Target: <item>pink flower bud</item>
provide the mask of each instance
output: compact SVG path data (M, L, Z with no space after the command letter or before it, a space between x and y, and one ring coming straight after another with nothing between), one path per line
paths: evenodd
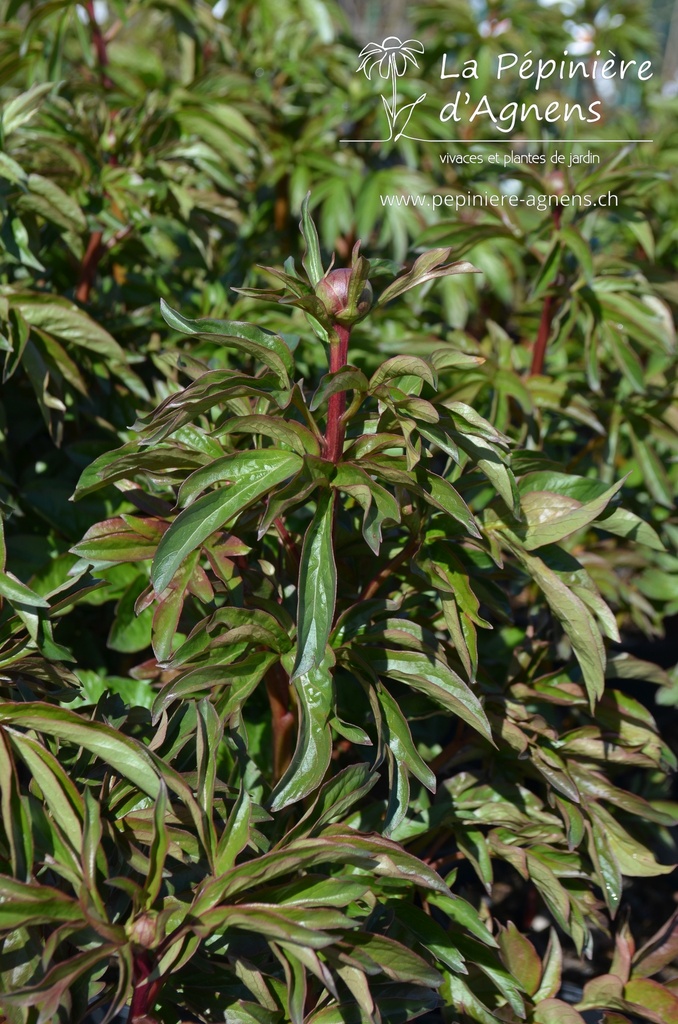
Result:
M157 931L157 915L153 912L149 913L143 913L127 925L126 929L129 939L137 945L143 948L152 948L156 943L158 938Z
M316 294L321 300L332 319L342 323L353 323L363 318L368 312L371 307L373 299L373 290L368 280L365 283L355 309L348 309L349 286L352 273L351 268L342 268L331 271L320 280L316 288Z

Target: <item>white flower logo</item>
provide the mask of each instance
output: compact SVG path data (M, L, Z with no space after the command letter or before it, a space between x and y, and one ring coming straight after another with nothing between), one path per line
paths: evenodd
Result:
M373 68L378 65L381 77L387 79L392 77L404 75L408 62L412 62L418 69L418 65L414 52L421 54L425 51L421 42L411 39L404 42L395 36L388 36L381 44L369 43L362 49L359 55L361 62L357 70L365 72L366 76L370 79Z
M417 100L398 109L397 102L397 78L404 75L409 63L419 67L415 54L424 54L424 46L420 41L413 39L402 41L399 37L389 36L384 39L381 44L370 42L360 51L358 71L364 71L367 78L371 80L372 73L377 67L381 78L392 81L392 94L390 103L382 96L390 131L389 138L397 141L403 134L415 107L427 96L425 92ZM400 123L396 133L396 122Z

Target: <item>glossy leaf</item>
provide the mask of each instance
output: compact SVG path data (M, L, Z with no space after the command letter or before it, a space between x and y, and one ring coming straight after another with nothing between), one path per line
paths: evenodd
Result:
M329 718L333 703L333 682L329 663L332 659L325 658L323 663L295 676L293 683L297 695L300 720L295 750L288 769L272 793L270 810L277 811L303 798L317 789L322 782L330 762L332 751L332 740Z
M365 648L362 652L371 666L377 673L405 683L429 696L433 702L454 713L480 733L483 737L492 742L489 723L479 700L466 684L447 666L440 661L415 652L400 650L381 650Z
M290 475L302 464L300 458L293 453L265 452L265 458L261 459L258 452L255 461L244 456L215 471L227 475L219 478L229 480L228 474L242 473L243 484L207 493L181 512L164 535L158 547L153 561L152 580L157 594L162 593L169 584L186 555L198 547L213 533L238 516L241 512Z
M333 491L321 491L314 517L306 532L302 549L299 572L297 630L297 652L291 680L307 675L320 666L323 660L334 617L337 581L333 544L333 526L335 495Z
M228 347L232 347L252 355L275 372L282 387L289 385L289 375L292 371L292 358L288 348L281 338L252 324L233 321L224 321L208 319L192 320L184 317L161 299L161 313L170 327L184 334L206 336L216 340Z

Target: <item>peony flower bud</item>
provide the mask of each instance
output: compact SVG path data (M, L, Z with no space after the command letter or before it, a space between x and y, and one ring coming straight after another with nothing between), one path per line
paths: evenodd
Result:
M126 926L128 937L135 944L143 948L151 948L156 944L158 939L157 930L157 914L150 912L146 912L141 914Z
M330 271L320 280L315 290L330 316L334 321L345 324L351 324L361 319L368 313L373 301L373 291L369 281L365 281L363 288L355 308L349 308L349 292L351 277L353 272L351 268L343 268Z

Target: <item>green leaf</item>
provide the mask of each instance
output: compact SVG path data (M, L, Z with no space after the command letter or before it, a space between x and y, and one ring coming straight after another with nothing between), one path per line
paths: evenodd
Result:
M58 1018L58 1012L65 994L74 989L76 983L81 976L99 965L104 965L118 950L115 944L103 943L90 950L80 953L50 968L37 985L27 987L14 992L5 994L3 998L9 1005L13 1003L22 1006L40 1006L40 1013L35 1019L37 1024L48 1024Z
M308 810L289 834L290 840L317 832L326 824L343 819L351 808L357 803L371 790L380 777L368 764L360 763L351 765L323 784L312 807Z
M30 192L23 196L20 205L22 209L29 209L40 214L47 219L59 225L67 230L80 233L85 231L87 227L87 220L79 204L51 179L38 174L30 174L27 181Z
M321 785L330 762L332 750L332 737L329 718L333 708L334 699L333 682L330 667L334 660L333 653L329 652L321 665L296 676L293 683L297 694L300 719L295 750L289 767L272 793L270 808L275 812L307 796Z
M282 963L285 975L287 990L287 1010L291 1024L303 1024L304 1016L304 1008L306 1003L308 990L306 972L303 964L299 958L293 954L292 950L300 947L294 947L290 943L281 948L278 944L278 956Z
M609 512L607 511L599 517L596 523L597 528L614 534L623 538L627 538L637 543L645 545L657 551L665 551L664 545L653 527L630 510L623 508L617 508Z
M575 595L542 558L529 554L517 546L512 546L519 560L541 589L551 609L562 625L570 640L583 674L591 706L603 695L605 684L605 650L600 633L593 616L581 599Z
M276 416L256 414L230 417L224 425L223 434L239 433L256 434L270 437L279 442L288 446L295 452L302 457L307 454L320 456L320 445L316 436L306 427L299 423Z
M274 450L264 450L260 452L238 453L237 457L226 456L228 463L219 467L206 467L207 477L232 480L238 475L239 484L205 494L176 518L158 545L152 568L152 580L156 593L160 594L166 589L186 555L199 546L213 533L218 530L278 484L300 468L302 461L296 454ZM194 473L190 489L207 485L204 475L196 482Z
M336 968L336 973L343 982L353 998L354 1002L353 1011L359 1013L360 1021L372 1021L375 1008L374 1001L365 972L349 964L338 964ZM345 1015L340 1013L340 1017L346 1020Z
M465 402L446 400L444 406L459 432L474 437L479 436L492 443L506 447L510 446L510 439L491 423Z
M650 494L659 505L672 510L674 506L674 490L667 475L666 470L652 444L647 437L648 426L643 421L641 426L636 418L628 424L628 430L632 445L634 456Z
M49 608L49 602L35 593L28 587L15 577L11 572L0 571L0 594L11 602L35 608Z
M72 499L76 501L90 494L100 488L119 479L133 477L135 473L147 470L151 473L168 474L174 471L190 473L204 463L204 458L196 454L183 451L176 446L171 449L164 447L152 449L140 449L136 440L112 451L108 451L90 463L82 473Z
M20 882L0 875L0 926L2 930L42 924L53 925L58 922L73 921L84 921L84 915L79 903L55 888L43 885Z
M452 937L432 917L421 910L402 901L398 901L394 908L397 919L403 923L409 932L416 937L437 960L451 969L463 974L468 973L463 957L459 952Z
M517 531L520 535L526 549L531 551L546 545L560 541L583 528L600 516L611 499L623 485L623 479L592 500L583 504L573 498L548 491L534 491L521 495L521 506L527 525L525 529Z
M151 643L151 627L153 615L152 610L148 607L138 614L135 608L136 601L147 588L147 578L145 574L137 577L125 591L116 606L115 618L108 636L108 646L114 650L127 653L140 651L146 648Z
M232 809L218 845L215 858L215 873L220 874L232 867L238 855L250 842L250 837L252 818L252 800L243 785Z
M415 356L397 355L385 361L375 372L369 382L369 391L372 395L381 384L399 377L413 375L423 380L435 388L437 387L437 374L433 367L423 359Z
M322 278L324 274L317 231L309 209L310 191L303 199L301 207L301 220L299 226L306 245L306 249L302 263L314 288Z
M533 281L530 298L533 301L537 299L546 291L557 275L560 267L562 251L561 243L557 235L551 243L549 248L542 262L539 270Z
M362 867L376 875L396 879L421 886L452 904L451 910L445 903L445 909L456 920L456 914L471 922L468 926L482 929L480 937L490 945L495 943L485 928L478 923L477 913L462 900L452 897L448 887L434 870L394 842L374 834L366 835L339 825L326 827L320 836L297 839L284 846L235 866L219 877L207 880L195 898L191 912L199 917L207 909L226 899L232 899L235 895L294 872L325 864L352 864Z
M238 494L243 496L243 501L238 511L242 511L263 493L300 470L303 465L302 457L295 453L273 448L266 448L235 452L214 460L189 475L179 489L178 504L186 507L206 488L218 483L231 488L229 492L231 499L237 499ZM250 491L255 496L249 497Z
M466 981L460 976L452 972L448 972L445 977L445 981L441 991L445 1004L460 1009L464 1015L481 1024L497 1024L497 1018L478 997Z
M675 338L662 314L650 302L646 302L627 293L612 290L606 287L607 283L598 280L596 290L596 295L607 318L614 324L621 324L629 335L651 350L659 350L673 356L675 346Z
M306 532L302 549L299 573L297 627L298 634L296 659L291 680L303 675L320 666L323 661L333 622L336 597L337 576L333 545L333 529L335 490L322 490L319 496L315 514Z
M651 850L630 835L609 811L598 803L592 801L589 810L595 834L596 828L605 833L606 839L623 875L630 877L652 877L670 873L676 868L674 864L665 865L659 864Z
M501 928L498 938L503 960L511 973L522 987L529 995L533 995L538 989L541 978L541 961L532 944L525 936L521 934L512 922L508 922L507 926Z
M460 462L459 448L447 431L435 425L419 423L417 429L421 436L427 439L451 457L456 463Z
M505 463L507 457L505 453L500 454L494 446L484 438L460 432L452 432L451 440L455 441L461 449L466 452L495 488L507 506L518 517L520 513L519 498L515 479L512 471Z
M657 973L671 963L678 954L678 911L675 911L665 924L641 947L637 951L633 957L632 966L632 974L634 978L641 977L648 977Z
M362 529L364 539L374 553L378 555L382 539L382 528L385 522L400 523L400 506L390 492L375 481L358 466L344 461L337 466L331 484L355 498L364 510Z
M436 791L436 777L420 756L413 741L408 724L397 703L382 685L377 689L377 695L384 717L383 737L398 761L402 762L432 793Z
M552 927L550 931L548 944L543 961L541 978L538 990L534 993L535 1003L554 997L560 990L562 982L563 953L556 929Z
M169 847L169 838L167 829L166 818L168 799L167 790L164 781L160 779L158 795L155 802L153 814L153 837L149 852L148 870L144 884L146 909L150 909L159 895L163 884L163 872Z
M44 97L56 87L54 82L43 82L35 84L30 88L5 104L2 114L2 133L5 139L19 127L29 121L38 110Z
M11 743L29 770L33 779L40 788L44 800L55 820L60 827L65 838L79 854L82 842L82 826L84 807L82 799L76 787L52 753L34 739L17 731L9 735Z
M16 300L16 305L29 325L48 333L103 357L116 375L125 381L134 393L143 398L147 398L146 390L140 379L128 368L124 350L104 328L85 313L65 300L60 300L52 296L44 299L39 295L19 295Z
M655 980L632 978L624 987L624 999L633 1005L642 1008L646 1008L665 1024L678 1024L678 995L668 987Z
M585 1020L574 1007L556 998L548 998L541 1001L535 1009L533 1018L534 1024L585 1024Z
M459 368L466 369L479 366L486 362L485 357L465 352L449 347L448 348L438 349L433 352L430 357L432 366L437 370L441 370L451 368Z
M99 757L122 776L132 782L151 797L156 798L159 792L160 783L154 762L143 744L100 722L87 720L71 711L40 702L15 704L6 702L0 705L0 723L38 731L78 747L82 747Z
M351 390L363 393L368 390L368 382L363 372L355 367L348 365L337 371L325 374L322 378L311 400L309 407L311 412L317 410L331 395Z
M267 671L278 659L277 653L256 651L242 661L220 665L216 664L196 668L174 678L162 688L155 699L152 710L153 721L156 725L163 712L175 701L198 696L209 690L227 686L236 691L246 687L249 693L256 687Z
M352 957L372 972L374 963L378 964L380 970L394 981L409 982L430 987L438 987L442 982L441 975L420 956L401 943L383 935L354 932L345 938Z
M594 276L594 270L590 247L588 242L583 237L580 232L571 227L561 227L559 233L560 238L565 245L572 253L583 275L586 282L590 284Z
M645 373L642 363L629 343L627 338L623 336L608 323L603 323L602 328L602 334L612 352L614 358L622 373L637 394L644 394L646 389Z
M480 701L462 679L445 664L433 656L428 657L418 652L399 650L380 650L360 646L361 653L376 672L404 683L426 694L436 703L457 715L469 724L491 743L492 739L489 723Z
M462 524L471 536L479 538L481 535L474 517L468 506L451 484L441 477L428 471L424 467L418 466L415 472L416 478L420 486L417 491L434 507L443 511Z
M547 491L575 499L583 505L600 498L606 491L605 484L597 479L582 477L555 471L540 471L525 474L521 479L518 486L522 495L534 491ZM655 550L664 550L664 546L653 528L636 514L625 508L619 507L612 508L606 507L595 520L597 528L625 537L647 545Z
M251 904L243 903L236 906L219 906L202 913L193 928L201 936L223 933L227 929L236 928L255 933L268 941L279 939L315 949L321 949L333 943L336 939L331 933L322 930L323 926L335 928L347 925L349 920L336 910L317 911L307 925L298 921L299 911L295 908L268 907L264 904ZM302 915L308 916L308 911L301 911Z
M161 299L161 312L168 325L181 333L206 337L221 344L247 353L257 359L275 373L282 387L289 387L289 377L293 372L294 364L293 357L288 347L281 337L249 323L236 321L204 319L192 320L184 317Z
M514 1011L520 1018L524 1018L525 1010L525 1005L522 993L524 989L520 982L501 961L494 950L483 944L474 937L470 937L455 930L454 939L460 953L467 963L478 969L492 981L499 991L507 1000Z
M9 864L14 875L20 879L28 879L33 875L33 855L32 830L29 823L25 799L21 795L18 776L8 738L4 730L0 730L0 806L2 814L4 832L9 854Z
M102 858L105 869L107 868L101 843L103 833L100 806L90 787L84 793L84 821L81 857L84 886L87 894L85 899L92 903L101 919L106 920L106 910L97 885L97 857Z
M398 278L382 292L376 304L377 309L383 305L412 288L439 277L464 273L478 273L479 271L470 263L461 261L445 263L452 251L448 248L432 249L417 258L411 270L406 274Z
M378 1006L379 1017L383 1024L404 1024L425 1014L438 1011L441 1003L436 991L420 986L404 985L396 986L390 982L382 986L372 983L370 989L373 1000ZM365 1024L369 1020L354 997L350 1001L328 1004L306 1017L306 1024Z
M603 893L604 898L611 915L614 917L619 906L622 893L622 875L618 862L610 845L605 829L595 821L585 823L588 840L588 851L595 868Z
M477 633L474 621L469 615L460 608L456 598L449 598L441 597L441 603L446 626L453 644L470 680L475 682L478 666L478 654Z

